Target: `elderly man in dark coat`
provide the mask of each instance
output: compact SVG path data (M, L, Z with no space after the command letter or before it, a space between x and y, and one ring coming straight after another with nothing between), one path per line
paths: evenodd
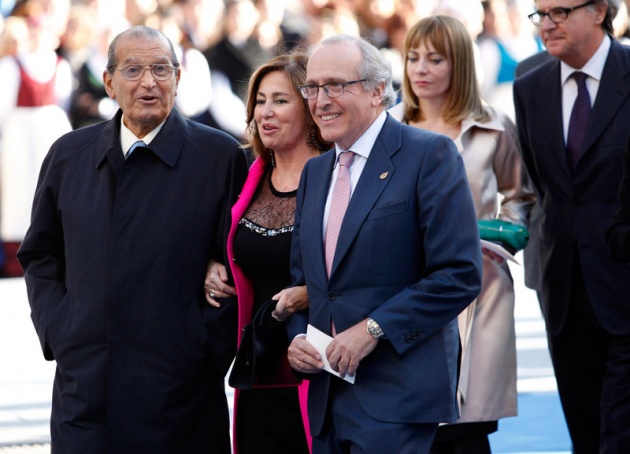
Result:
M107 92L122 108L112 120L69 133L55 142L43 164L33 206L32 222L18 255L25 272L32 317L46 359L57 361L51 424L53 453L230 453L228 412L223 379L234 353L235 315L227 303L220 310L205 304L203 285L207 263L212 259L223 261L229 211L247 174L246 159L235 140L223 133L184 119L173 107L179 80L179 65L171 43L158 31L142 26L129 29L118 36L110 46L108 66L103 76Z

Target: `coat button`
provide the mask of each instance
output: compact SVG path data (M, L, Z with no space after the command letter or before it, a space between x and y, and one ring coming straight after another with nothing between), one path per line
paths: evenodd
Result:
M327 293L327 298L330 300L334 300L336 298L336 294L332 291Z

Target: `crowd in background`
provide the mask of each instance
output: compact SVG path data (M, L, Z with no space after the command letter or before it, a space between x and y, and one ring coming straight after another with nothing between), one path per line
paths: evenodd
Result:
M66 131L111 118L117 107L104 90L101 78L107 58L107 46L113 36L131 25L145 24L161 30L172 40L180 57L182 74L175 106L186 116L225 131L242 140L245 130L245 99L249 77L255 69L275 55L298 46L305 48L332 34L341 33L360 35L374 42L391 63L398 89L403 76L403 41L408 28L422 18L434 14L452 15L464 22L476 44L479 79L485 101L513 116L511 87L517 62L543 49L535 28L526 17L535 7L530 0L131 0L0 0L0 77L3 81L0 91L0 189L0 239L6 243L0 261L5 261L4 276L22 272L9 263L27 225L36 176L43 156L54 139ZM28 108L31 123L24 123L18 129L11 119L17 114L24 116L25 107L19 94L20 80L30 75L37 89ZM65 113L70 125L66 128L60 118L53 122L33 113L51 103ZM628 33L628 15L625 2L620 2L616 23L616 35L623 39ZM30 150L29 161L14 159L17 154L25 155L26 148ZM12 131L22 136L22 142L8 141ZM22 185L21 193L13 195L17 185ZM37 141L31 136L42 130Z
M300 225L318 225L322 219L313 216L313 196L305 184L296 189L301 177L317 188L324 159L310 159L334 144L339 155L338 172L330 177L348 180L336 183L329 196L336 199L337 183L352 193L356 186L359 201L368 194L360 184L372 169L365 165L372 149L379 153L390 147L399 133L409 150L430 153L428 130L450 137L452 155L464 161L470 193L455 198L454 209L445 196L451 191L446 185L434 193L429 177L417 193L410 192L412 207L418 194L440 194L435 204L450 213L464 214L468 194L472 195L478 221L498 220L513 226L529 225L536 254L526 258L526 284L537 290L549 336L550 352L575 453L595 452L596 446L618 446L614 452L628 452L627 429L617 422L627 420L628 334L625 308L615 306L627 293L622 284L627 269L612 261L604 245L604 227L612 216L612 201L618 182L622 138L627 141L628 106L620 75L628 67L629 48L606 38L613 33L622 44L628 44L628 0L592 0L580 4L556 5L555 0L0 0L0 277L21 276L16 253L26 269L27 285L35 277L47 289L52 279L65 291L79 264L89 263L99 278L108 246L89 238L98 248L82 247L84 237L98 234L94 219L108 219L93 193L100 191L106 199L124 185L107 189L80 169L90 169L90 154L81 145L87 139L98 143L110 135L98 132L117 122L121 127L121 148L128 130L138 141L133 144L160 154L160 141L151 142L163 127L160 137L175 137L187 128L198 132L188 144L200 143L215 156L209 172L225 173L231 155L240 168L229 184L229 207L236 199L237 188L243 188L227 241L227 262L236 278L234 291L226 292L227 270L219 261L221 254L211 257L205 286L207 302L219 309L217 298L238 297L239 328L250 321L253 311L270 298L279 300L277 310L296 292L300 309L314 302L308 323L331 330L334 338L328 359L345 357L354 367L370 353L372 362L364 366L370 376L382 365L413 366L415 372L428 350L415 350L416 357L396 347L396 337L388 334L403 328L398 314L404 313L397 305L340 331L355 315L333 320L327 301L334 292L318 294L318 281L355 290L368 275L358 266L358 280L350 266L337 276L333 267L337 237L328 233L340 228L342 216L325 227L327 275L322 269L292 263L293 287L278 278L280 267L269 266L267 256L286 257L298 245L298 253L308 263L312 231L300 232ZM430 453L490 452L487 434L497 430L497 419L516 415L516 350L513 317L515 294L507 263L484 245L481 293L457 318L461 338L458 372L459 423L440 427ZM262 448L257 420L260 408L276 408L276 401L287 398L286 415L266 421L284 433L286 428L275 420L293 419L297 427L288 431L297 437L290 452L306 452L311 441L307 425L302 432L298 410L304 415L304 386L299 393L237 393L236 445L240 453L278 449ZM377 419L379 425L391 415L400 416L391 400L382 420L374 416L354 420L362 411L338 383L329 387L325 379L312 378L309 391L309 418L314 428L313 452L324 450L339 435L324 427L324 412L310 404L331 398L331 421L347 421L348 415L362 431ZM141 104L156 100L150 92L128 94L143 81L147 67L152 75L147 80L160 82L169 110L145 131L146 125L133 131L135 113L129 106L140 100ZM377 254L392 275L405 275L399 270L432 268L432 259L440 268L440 254L449 255L448 250L415 249ZM289 330L292 341L288 357L293 369L301 373L319 372L307 339L295 335L306 331L305 313L296 313ZM447 236L451 247L475 230L464 224L457 226L446 217L426 216L438 221L440 229L458 229L437 234L430 223L421 218L423 242L428 245ZM48 316L46 298L29 291L36 327L42 337ZM379 62L387 82L371 92L365 88L375 81L363 74L363 62ZM420 235L403 221L394 232L397 245L414 245ZM396 149L398 162L408 172L407 165L420 175L425 171L415 166L431 160ZM361 242L370 237L366 232L344 259L348 264L369 263ZM175 232L152 222L156 238L165 238L176 251L184 230ZM199 168L192 159L178 174L186 179L191 172L203 184L217 176ZM280 242L267 250L260 237L293 232L294 224L299 241L283 236L284 255L278 253ZM549 71L550 63L524 75L529 57L554 57L562 62ZM406 192L405 176L389 177L386 199ZM156 171L144 161L143 182L156 178L164 195L183 181L167 187ZM420 440L417 408L399 420ZM252 164L244 187L245 158L230 134L251 151ZM380 338L387 339L403 359L390 362L393 356L383 347L372 352ZM209 258L190 240L187 245L195 249L197 268L203 270ZM354 354L344 356L342 345L367 340ZM307 61L307 54L289 51L324 42ZM122 308L127 318L127 296L116 283L108 290L121 295ZM47 276L41 253L62 270ZM546 83L570 69L573 83ZM444 375L431 371L420 382L430 387ZM110 120L65 136L53 148L41 167L50 147L65 132ZM215 206L216 190L208 191L200 206ZM155 266L144 282L161 281L161 267ZM280 225L259 225L256 216L281 219ZM562 113L566 128L544 128ZM176 192L182 201L193 203L188 214L198 211L188 192ZM476 241L468 241L467 260L479 253ZM226 370L232 354L216 345ZM389 382L388 395L395 389L409 390L405 382ZM195 294L190 273L179 287ZM405 334L405 344L416 342L422 331ZM93 292L90 280L79 279L87 296ZM598 263L599 274L582 268L582 263ZM235 241L236 232L249 229L253 236ZM109 319L104 339L117 339ZM365 166L354 167L354 183L348 173L355 157ZM126 360L125 323L119 341L125 351L120 364ZM129 167L146 158L138 151L131 157ZM363 301L372 300L372 283L366 285ZM405 437L386 437L375 431L383 443L399 438L403 447ZM150 286L133 282L145 299ZM540 211L531 213L535 186ZM223 370L213 392L223 393ZM221 219L221 212L206 213L206 220ZM169 339L157 328L144 333ZM594 390L592 399L583 399L584 388ZM201 127L195 121L220 129L228 134ZM388 68L381 57L392 65L394 92ZM400 104L383 113L394 97ZM39 301L45 302L41 315L35 314ZM300 68L294 77L283 67ZM335 304L355 311L360 305ZM138 235L147 243L155 243L145 233ZM134 269L134 262L123 257L124 265ZM202 431L206 420L193 418ZM168 63L144 64L163 60L169 50ZM40 168L42 168L37 194L33 198ZM50 346L47 359L58 359ZM429 416L443 421L457 416ZM212 247L224 240L218 232ZM203 237L209 226L194 231ZM630 162L630 144L626 148L626 163ZM333 155L329 153L324 158L333 166ZM130 180L141 188L143 185L135 176ZM361 443L370 444L371 438L359 437ZM381 151L373 140L387 144ZM550 49L547 55L539 31ZM354 37L366 37L375 47ZM463 302L451 301L453 311ZM154 54L152 61L137 55ZM418 129L404 128L395 119ZM389 238L379 244L390 249ZM257 272L263 267L272 277Z

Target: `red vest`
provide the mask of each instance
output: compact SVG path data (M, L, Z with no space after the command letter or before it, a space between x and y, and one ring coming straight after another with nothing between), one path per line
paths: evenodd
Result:
M34 80L30 76L24 69L17 58L16 60L20 73L20 84L17 102L17 107L37 107L56 104L56 99L54 91L58 65L62 58L58 56L55 72L50 80L42 83Z

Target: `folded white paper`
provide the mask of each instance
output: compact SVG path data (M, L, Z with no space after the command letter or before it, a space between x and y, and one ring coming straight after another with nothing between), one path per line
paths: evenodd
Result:
M492 251L500 256L505 259L513 262L520 265L520 262L510 253L503 247L496 243L481 239L481 246Z
M326 355L326 351L327 347L333 338L313 326L309 324L307 327L306 340L315 347L321 356L324 367L325 370L334 375L340 377L339 373L332 369ZM355 376L351 376L347 374L343 379L353 385L355 381Z

